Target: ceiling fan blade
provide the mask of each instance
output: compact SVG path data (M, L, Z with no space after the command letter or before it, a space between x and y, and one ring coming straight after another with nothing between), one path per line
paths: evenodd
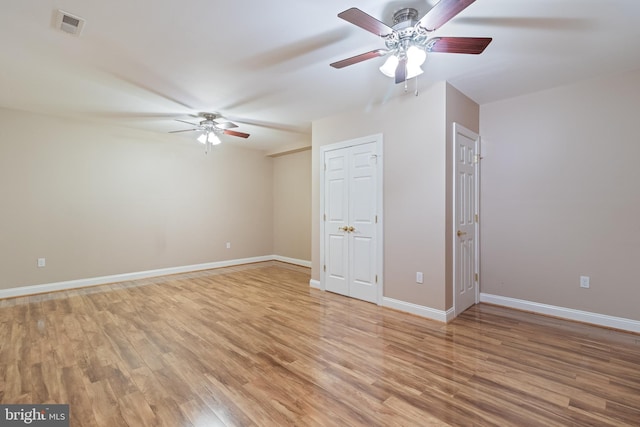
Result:
M167 133L178 133L182 132L197 131L201 129L194 128L194 129L179 130L175 131L170 131Z
M230 121L221 122L219 121L215 121L214 119L214 122L215 126L221 129L226 129L235 128L239 126Z
M357 8L353 7L338 14L337 16L363 29L381 37L389 35L393 33L393 29L385 24Z
M416 24L424 28L428 31L434 31L450 20L475 1L476 0L441 0Z
M178 119L174 119L177 121L188 124L194 126L198 126L198 124L189 122L182 120Z
M400 59L395 71L395 82L396 84L404 82L406 79L407 59L406 57Z
M339 69L370 59L382 56L388 53L388 51L383 49L378 49L358 55L339 61L329 64L334 68Z
M247 138L251 135L246 133L236 131L228 130L224 130L224 134L225 134L238 137Z
M310 133L310 126L306 125L302 126L297 126L285 124L252 119L248 119L234 116L235 117L228 117L229 119L239 123L271 129L279 131L306 134Z
M482 53L492 40L492 38L459 37L435 37L427 41L426 48L426 52L458 53L467 54L478 54Z

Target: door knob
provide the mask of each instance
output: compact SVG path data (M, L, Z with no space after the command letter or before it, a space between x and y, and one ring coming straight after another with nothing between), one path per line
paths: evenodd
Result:
M355 230L356 229L352 226L349 226L348 228L348 232L354 232Z
M458 237L468 234L465 232L461 232L463 231L458 230L456 234L457 234Z
M344 231L345 232L349 231L349 228L346 226L342 226L344 227L338 227L339 232L340 231Z

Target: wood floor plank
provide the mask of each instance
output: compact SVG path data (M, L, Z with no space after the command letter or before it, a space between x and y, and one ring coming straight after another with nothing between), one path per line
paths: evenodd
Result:
M81 369L75 365L62 368L60 379L65 390L68 401L62 402L56 402L69 404L70 408L70 425L95 426L99 425L94 415L90 398L85 386L85 383ZM110 406L109 402L102 402L101 405L106 405ZM39 402L31 402L34 403L41 403Z
M91 404L93 415L98 425L124 425L127 423L122 416L120 407L115 394L106 380L102 380L93 382L86 379L84 383L88 398Z
M280 426L373 425L388 426L640 426L640 336L484 304L474 306L447 325L308 287L309 269L276 262L266 262L19 298L0 300L0 403L70 403L72 426Z

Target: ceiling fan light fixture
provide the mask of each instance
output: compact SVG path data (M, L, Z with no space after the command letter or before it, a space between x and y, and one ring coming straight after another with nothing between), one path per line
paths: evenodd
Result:
M221 144L221 141L217 135L213 132L209 132L207 139L207 142L212 145L217 145Z
M200 143L204 144L217 145L221 143L221 141L215 133L214 131L206 131L201 134L197 139Z
M426 57L426 53L416 46L416 49L423 52L423 55L418 52L414 53L412 58L407 51L406 74L406 78L410 79L419 75L424 72L421 67ZM397 54L392 54L379 69L382 73L388 77L394 78L396 74L396 70L399 65L399 59Z
M415 45L413 45L408 48L407 53L408 65L409 67L413 65L420 66L425 62L427 54L425 50Z
M385 75L389 77L395 77L395 71L398 65L399 61L398 57L394 54L390 56L389 56L383 65L379 68L381 72Z

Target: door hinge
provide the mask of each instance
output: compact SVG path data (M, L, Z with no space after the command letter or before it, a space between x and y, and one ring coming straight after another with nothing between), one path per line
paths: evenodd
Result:
M375 278L375 283L378 283L378 276L376 273Z
M323 216L323 220L326 221L326 212Z
M378 217L379 216L375 215L375 222L377 225L378 221Z
M479 222L479 218L478 214L475 214L475 222L477 223Z
M478 273L475 273L475 281L477 282L479 278Z
M324 168L325 172L327 169L327 165L328 164L324 163Z
M326 265L323 266L323 271L326 272Z

